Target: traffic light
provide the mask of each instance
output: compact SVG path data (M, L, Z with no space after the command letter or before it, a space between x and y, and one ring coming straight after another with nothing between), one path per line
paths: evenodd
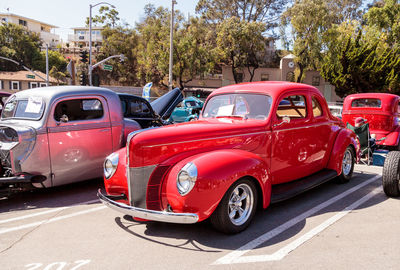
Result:
M87 85L87 78L85 74L81 74L80 76L79 74L79 81L80 85Z
M87 63L88 61L88 53L85 49L84 51L81 51L80 54L80 61L83 63Z

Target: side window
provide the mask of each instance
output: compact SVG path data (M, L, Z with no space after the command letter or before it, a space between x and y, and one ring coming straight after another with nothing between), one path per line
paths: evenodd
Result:
M67 122L72 121L89 120L94 119L98 119L103 117L104 113L103 107L101 101L97 99L75 99L73 100L69 100L63 101L57 104L55 110L54 117L56 121Z
M277 113L276 111L277 116L279 119L285 116L289 117L293 119L297 119L306 118L307 116L306 100L304 96L298 95L294 95L292 96L288 96L281 100L278 106Z
M317 117L322 116L322 108L318 100L314 97L312 99L312 105L313 113L314 117Z
M130 104L130 115L134 117L150 117L150 110L146 103L144 103L138 100L131 100L129 104Z

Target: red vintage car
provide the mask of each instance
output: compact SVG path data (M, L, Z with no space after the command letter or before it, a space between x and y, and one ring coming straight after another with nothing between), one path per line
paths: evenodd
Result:
M400 109L399 105L400 97L396 95L383 93L361 93L359 94L353 94L346 97L343 104L342 120L346 124L348 123L355 126L355 119L360 117L367 120L371 136L375 137L377 146L381 148L385 148L389 150L400 150L399 138L400 136L400 125L399 123Z
M210 218L212 224L219 230L226 233L236 233L245 229L250 223L258 205L267 208L271 203L284 200L334 178L341 182L347 182L352 176L355 159L358 149L355 134L345 128L344 124L337 118L332 116L324 98L316 88L308 85L285 82L254 82L223 87L215 91L207 98L205 106L198 121L167 126L156 129L149 129L131 133L128 138L127 147L112 154L105 160L104 167L106 196L99 189L98 196L104 204L116 210L139 219L176 223L195 223Z

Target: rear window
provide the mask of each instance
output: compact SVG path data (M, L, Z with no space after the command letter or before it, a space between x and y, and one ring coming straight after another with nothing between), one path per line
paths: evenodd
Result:
M364 98L362 99L357 99L353 100L351 106L354 108L360 108L364 107L375 108L380 108L381 106L381 101L380 99L372 98Z

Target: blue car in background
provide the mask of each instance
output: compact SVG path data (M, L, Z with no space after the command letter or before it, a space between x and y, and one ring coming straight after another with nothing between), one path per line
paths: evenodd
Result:
M197 120L204 104L204 102L199 99L195 97L191 96L186 98L179 104L177 106L172 113L170 117L169 121L173 123L178 123Z

